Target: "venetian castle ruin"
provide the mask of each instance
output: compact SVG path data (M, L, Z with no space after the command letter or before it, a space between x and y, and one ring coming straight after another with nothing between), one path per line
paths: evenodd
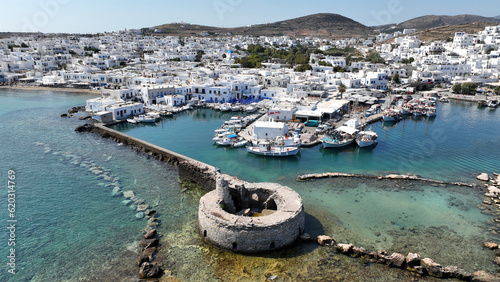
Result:
M304 231L305 219L305 214L301 197L293 189L274 183L247 183L216 172L215 180L217 188L203 196L200 200L198 218L200 235L208 242L221 248L235 252L250 253L258 253L278 249L291 244L297 240Z

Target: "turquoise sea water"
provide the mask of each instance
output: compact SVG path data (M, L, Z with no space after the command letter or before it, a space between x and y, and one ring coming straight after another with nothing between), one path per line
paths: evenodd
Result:
M256 156L247 153L244 148L236 150L214 146L211 140L214 130L221 125L223 120L239 114L215 112L200 109L190 113L182 113L174 119L164 119L158 126L122 124L112 127L128 134L210 164L218 166L226 172L251 181L261 181L274 180L289 176L293 178L300 174L318 172L339 171L343 172L376 174L388 172L414 173L431 178L447 180L470 180L472 176L483 171L500 171L500 150L495 147L500 141L500 110L479 109L470 103L453 102L438 106L438 117L431 119L424 117L417 119L409 117L398 123L377 123L372 125L372 129L378 133L380 143L374 148L352 148L340 151L333 149L323 150L320 145L312 148L301 148L300 156L286 159L273 159Z
M16 275L8 274L6 264L8 232L1 232L0 251L3 258L0 281L135 281L137 277L135 263L137 243L148 221L135 218L138 212L123 203L124 197L112 197L111 190L117 186L123 191L130 190L158 211L161 221L162 251L158 254L165 270L184 281L236 280L245 281L264 280L270 273L282 280L404 281L412 278L408 273L378 265L367 266L358 260L339 255L327 248L318 248L315 244L295 245L291 249L260 256L244 256L223 251L201 242L196 230L197 202L203 192L184 188L179 184L176 169L148 158L143 154L92 134L78 134L73 129L84 122L74 118L61 118L60 114L92 97L88 94L14 91L1 90L0 95L0 158L0 178L6 181L9 168L16 171ZM420 253L444 265L455 264L469 271L481 270L496 271L493 253L482 249L482 241L500 239L489 231L491 216L480 213L481 191L469 188L444 187L410 183L348 179L331 179L303 182L295 181L297 174L328 171L339 171L374 174L391 171L410 172L433 178L473 182L476 172L500 172L500 151L492 144L498 144L500 131L499 112L480 109L470 103L452 103L440 106L436 119L407 120L393 125L375 124L371 127L380 135L380 145L370 150L323 151L318 147L303 149L299 157L290 159L268 159L247 154L245 150L219 149L211 143L212 131L233 114L201 110L179 114L172 120L165 119L157 126L120 125L116 128L129 134L219 167L225 172L249 181L277 181L298 191L303 198L307 214L307 231L313 235L327 234L342 242L350 242L368 249ZM93 167L99 167L110 176L108 180L89 171ZM7 227L8 214L5 207L0 210L0 222ZM0 191L4 207L7 203L7 184Z

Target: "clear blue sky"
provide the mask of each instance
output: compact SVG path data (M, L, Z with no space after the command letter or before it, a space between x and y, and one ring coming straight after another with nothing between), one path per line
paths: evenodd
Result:
M419 0L371 0L347 1L320 0L314 1L280 0L143 0L24 0L20 1L3 1L0 12L0 31L31 31L81 33L90 33L156 26L167 23L180 22L223 27L232 27L273 22L318 13L336 13L370 26L391 23L399 23L412 18L425 15L448 15L471 14L491 17L500 15L498 0L445 0L439 1Z

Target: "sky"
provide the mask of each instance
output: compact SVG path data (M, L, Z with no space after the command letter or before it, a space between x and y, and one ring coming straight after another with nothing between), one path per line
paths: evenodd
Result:
M21 1L3 1L0 12L0 32L31 32L60 33L90 33L107 32L128 29L137 29L175 22L181 22L221 27L234 27L274 22L319 13L337 13L369 26L401 22L424 15L450 15L471 14L490 17L499 16L498 0L443 0L439 1L419 0L360 0L356 1L314 0L305 1L301 0L178 0L53 0L23 0Z

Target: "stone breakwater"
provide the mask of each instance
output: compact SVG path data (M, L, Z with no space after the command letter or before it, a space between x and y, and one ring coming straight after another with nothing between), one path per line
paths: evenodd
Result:
M378 176L372 175L352 174L348 173L332 172L326 172L328 173L307 174L298 176L297 179L298 181L302 181L318 179L325 178L346 177L355 178L368 178L382 180L386 180L419 181L426 182L436 184L453 185L458 186L475 187L478 185L473 184L458 182L449 182L431 179L420 177L416 175L409 175L391 174Z
M322 246L334 248L338 253L367 260L367 262L374 262L387 265L390 267L398 268L413 272L418 276L430 276L438 278L446 278L459 279L465 281L500 281L500 275L493 275L483 271L479 271L470 273L456 266L443 266L435 262L430 258L422 258L418 253L410 253L406 256L400 253L392 253L390 256L385 250L375 251L369 251L362 247L357 247L352 244L338 243L331 237L324 235L319 236L316 238L311 237L307 234L302 234L301 241L314 241Z

